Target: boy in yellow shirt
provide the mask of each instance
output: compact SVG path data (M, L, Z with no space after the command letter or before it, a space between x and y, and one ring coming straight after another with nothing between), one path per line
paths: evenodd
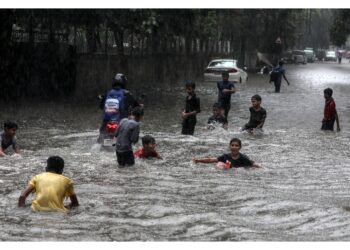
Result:
M68 212L67 208L75 207L79 205L76 195L74 191L73 184L72 180L62 175L64 166L64 161L61 157L57 156L52 156L48 158L47 163L46 172L37 175L32 178L27 187L20 195L18 203L18 207L24 207L26 198L30 193L35 192L36 194L36 198L32 203L31 207L33 211L55 211ZM70 197L71 202L66 208L64 205L64 197Z

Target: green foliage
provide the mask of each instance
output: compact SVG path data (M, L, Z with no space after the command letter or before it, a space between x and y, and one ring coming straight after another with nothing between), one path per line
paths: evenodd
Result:
M349 28L350 18L350 10L348 9L345 9L337 11L337 15L334 20L334 21L330 30L330 33L331 39L336 46L340 46L344 45L350 32L350 26Z

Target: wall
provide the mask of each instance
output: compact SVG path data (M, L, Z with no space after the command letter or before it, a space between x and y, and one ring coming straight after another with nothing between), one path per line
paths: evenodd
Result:
M77 60L77 65L76 90L75 99L78 101L91 101L96 100L98 94L104 93L111 87L113 76L117 73L123 73L127 75L128 79L128 88L132 90L139 88L147 88L147 86L163 86L164 84L172 86L177 84L181 84L186 80L202 81L204 70L211 59L218 58L228 58L228 56L219 55L215 56L197 55L190 56L167 54L152 56L136 56L127 58L127 65L122 67L120 58L116 55L96 54L79 54ZM125 71L120 69L125 67Z

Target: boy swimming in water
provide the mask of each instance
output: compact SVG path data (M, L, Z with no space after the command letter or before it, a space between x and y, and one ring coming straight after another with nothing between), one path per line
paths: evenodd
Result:
M266 118L266 111L265 109L261 107L261 103L262 99L261 96L256 94L257 95L252 96L251 99L252 107L249 108L250 113L250 117L249 122L241 129L243 130L247 130L248 132L252 132L256 129L262 129L263 126Z
M218 157L199 158L195 158L192 160L196 163L219 163L217 166L221 168L230 169L228 168L249 167L254 167L259 168L262 166L257 165L254 161L250 160L246 155L242 154L239 152L242 146L241 144L241 140L237 138L232 138L229 145L230 147L230 151L232 151L228 154L224 154Z
M153 137L149 135L144 135L146 136L142 137L142 143L143 147L134 152L134 155L139 158L150 158L154 157L158 159L161 159L161 157L157 151L155 150L156 144L154 137Z
M16 154L19 154L19 149L17 144L16 135L15 137L18 127L18 125L14 122L8 121L4 123L4 130L0 135L0 157L2 157L6 155L6 153L5 152L8 147L12 146L13 149Z
M18 207L24 207L26 198L30 193L35 192L36 194L36 198L32 203L31 207L33 211L53 211L68 212L67 208L72 208L80 205L79 204L76 195L74 191L73 184L72 180L62 175L64 166L64 161L61 157L57 156L50 156L47 160L46 172L35 176L32 178L27 187L20 195L18 203ZM71 202L66 208L64 205L64 198L69 197Z

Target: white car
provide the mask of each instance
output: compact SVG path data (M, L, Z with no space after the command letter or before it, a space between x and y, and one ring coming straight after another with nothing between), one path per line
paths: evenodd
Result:
M218 81L222 80L222 73L224 72L228 72L229 74L229 81L236 81L240 83L246 82L248 78L248 75L246 71L237 67L237 60L231 59L215 59L217 60L212 60L207 67L204 72L204 80L207 81Z
M337 57L335 51L328 51L326 52L325 61L337 61Z

